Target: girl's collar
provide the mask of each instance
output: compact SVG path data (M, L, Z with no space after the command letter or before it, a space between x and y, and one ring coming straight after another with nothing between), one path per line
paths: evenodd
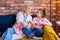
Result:
M42 19L44 17L37 17L38 19Z

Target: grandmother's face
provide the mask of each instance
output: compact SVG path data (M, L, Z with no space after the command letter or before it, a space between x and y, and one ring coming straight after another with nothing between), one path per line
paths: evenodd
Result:
M26 14L29 14L31 12L29 7L28 9L27 7L26 12Z

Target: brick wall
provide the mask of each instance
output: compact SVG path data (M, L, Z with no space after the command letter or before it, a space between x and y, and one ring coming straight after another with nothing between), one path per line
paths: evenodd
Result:
M43 0L43 1L42 0L0 0L0 14L16 13L17 12L17 10L21 9L24 3L24 1L33 1L33 4L42 4L42 5L39 5L43 7L42 5L45 5L44 7L45 7L50 10L49 8L48 5L50 5L50 1L49 0L48 1L47 0ZM47 5L47 6L46 6ZM48 8L47 7L48 7Z
M34 6L36 3L37 6L44 7L48 18L50 19L50 0L0 0L0 14L6 14L17 13L18 11L18 10L22 9L23 4L24 6L24 1L33 1ZM56 20L54 19L56 14L59 15L56 17L60 17L60 7L59 9L60 5L59 7L60 3L59 1L58 7L59 5L57 13L56 11L57 7L55 6L57 6L55 2L56 2L56 0L52 0L51 8L52 6L51 11L52 9L51 13L52 11L52 20Z
M23 0L0 0L0 14L3 13L1 14L13 13L17 12L18 8L19 10L21 5L19 4L23 4Z
M52 14L52 19L54 26L55 31L58 33L60 33L60 28L56 23L56 21L60 21L60 0L52 0L52 2L50 3L52 3L51 7L53 8L51 8ZM53 11L54 9L54 13Z

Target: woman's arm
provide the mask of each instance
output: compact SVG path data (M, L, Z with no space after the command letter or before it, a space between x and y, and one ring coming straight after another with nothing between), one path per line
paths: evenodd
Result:
M23 22L23 12L18 12L16 16L16 22L19 22L17 23L22 22Z
M32 19L31 15L28 15L27 22L26 23L27 25L32 23L32 21L31 23Z

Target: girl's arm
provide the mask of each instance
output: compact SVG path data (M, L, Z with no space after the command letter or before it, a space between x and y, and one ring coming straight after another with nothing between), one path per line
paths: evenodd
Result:
M45 17L43 22L41 22L45 25L49 25L52 26L52 23L47 19Z
M52 24L48 19L44 18L43 21L39 22L39 23L44 25L48 25L52 26Z

